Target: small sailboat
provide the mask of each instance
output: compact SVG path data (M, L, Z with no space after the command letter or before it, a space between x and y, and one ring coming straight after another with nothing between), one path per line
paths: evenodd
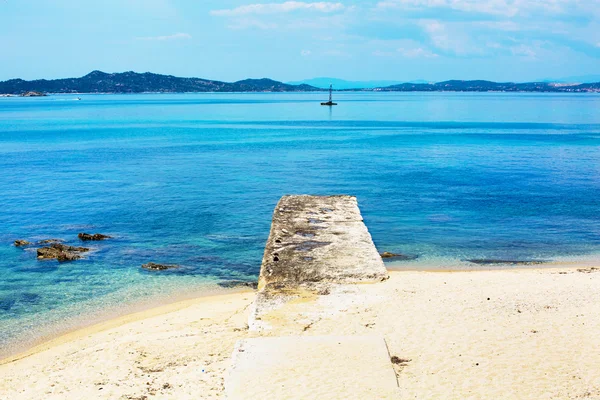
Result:
M338 104L332 101L332 85L330 85L329 92L329 101L327 102L322 102L321 105L324 106L334 106Z

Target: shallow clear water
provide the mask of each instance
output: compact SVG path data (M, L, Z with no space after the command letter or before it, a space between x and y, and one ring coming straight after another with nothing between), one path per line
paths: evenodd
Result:
M593 257L600 251L600 95L531 94L383 93L340 93L336 97L340 105L331 109L319 105L323 94L248 94L110 95L54 96L43 98L0 98L0 352L10 349L16 337L22 343L56 331L101 312L153 298L165 301L182 294L210 290L218 280L256 279L273 209L280 196L289 193L330 194L355 194L378 249L418 255L419 259L403 264L408 268L473 268L465 259L476 258L566 260ZM84 260L62 264L36 261L35 253L12 247L14 239L62 238L75 245L78 231L114 234L115 240L90 244L96 250ZM142 270L139 265L150 261L181 264L180 270L153 273Z

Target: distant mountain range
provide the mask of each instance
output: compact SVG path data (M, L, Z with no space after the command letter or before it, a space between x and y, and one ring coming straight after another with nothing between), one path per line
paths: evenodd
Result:
M501 83L479 80L466 81L454 80L436 83L414 82L386 84L391 81L352 82L327 78L318 78L312 81L312 86L306 83L290 84L267 79L248 79L231 83L197 78L183 78L167 75L129 72L119 73L106 73L99 71L94 71L80 78L26 81L21 79L16 79L0 82L0 94L21 95L28 92L53 93L137 93L150 92L167 93L190 92L302 92L321 91L329 87L329 82L333 84L336 90L352 90L396 92L434 91L477 92L499 91L506 92L600 92L600 82L593 83L573 84L545 82L517 83ZM368 84L369 87L359 87Z
M430 84L404 83L381 88L372 89L377 91L400 92L411 92L418 91L427 92L440 91L463 92L487 92L491 91L506 92L600 92L600 82L580 84L568 84L544 82L516 83L502 83L480 80L467 81L457 80L451 80L442 82Z
M549 82L572 83L591 83L600 82L600 75L584 75L580 76L575 76L565 77L558 79L547 79L543 81L545 82Z
M334 89L338 90L357 89L371 89L389 86L404 83L401 81L383 80L363 81L350 81L341 79L322 77L320 78L316 78L292 82L288 82L289 84L294 85L305 84L323 89L328 89L330 85L333 85ZM427 81L412 81L409 83L427 83Z
M27 81L20 79L16 79L0 82L0 93L9 94L20 94L32 91L51 93L132 93L155 92L171 93L180 92L280 92L315 91L320 89L307 85L291 85L269 79L248 79L232 83L196 78L182 78L173 76L150 73L137 73L133 72L115 73L107 73L99 71L94 71L80 78L73 78L49 80L39 80Z
M430 91L447 90L465 91L465 87L469 91L476 91L499 90L478 88L481 86L498 87L507 87L510 85L515 85L513 91L521 91L523 87L532 87L541 83L554 84L579 84L600 82L600 75L588 75L586 76L577 76L558 79L547 79L536 82L520 84L521 83L498 83L494 82L477 80L469 81L460 81L456 80L437 83L433 83L425 80L401 81L380 80L366 81L351 81L334 78L315 78L298 81L288 82L288 84L294 85L305 84L322 89L328 89L331 84L335 90L343 90L382 89L386 90L398 87L400 91L406 91L414 87L411 91L418 90ZM441 84L447 85L444 89L438 89ZM556 90L547 88L543 91L554 91ZM456 86L456 89L449 89L451 86ZM539 91L539 89L531 90L532 91ZM530 91L528 88L524 91Z

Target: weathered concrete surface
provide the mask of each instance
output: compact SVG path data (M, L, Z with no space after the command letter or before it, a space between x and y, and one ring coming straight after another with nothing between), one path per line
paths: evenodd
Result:
M294 336L292 337L267 337L242 340L237 343L233 353L233 366L225 383L226 397L231 400L296 399L399 399L399 389L386 344L383 338L378 336L359 337L353 336Z
M379 282L388 278L388 273L364 223L355 196L284 196L279 202L274 212L270 235L265 248L259 279L259 290L249 320L250 330L268 329L281 313L284 305L291 302L316 300L320 295L326 295L338 285Z
M372 282L384 280L388 275L381 258L374 245L360 213L356 198L351 196L284 196L279 202L275 210L269 238L266 245L259 278L259 290L268 285L296 286L303 283L326 282L345 283Z

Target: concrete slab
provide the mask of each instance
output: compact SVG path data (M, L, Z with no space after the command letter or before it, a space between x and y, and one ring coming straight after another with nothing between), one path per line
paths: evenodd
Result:
M364 223L355 196L283 196L279 202L274 212L270 235L265 248L259 279L259 290L270 284L292 286L309 282L330 282L341 283L376 282L387 278L387 271L380 256Z
M385 341L382 337L324 336L303 336L301 337L266 337L242 340L238 342L233 354L233 366L225 383L226 397L231 400L298 399L399 399L399 388Z
M388 273L380 256L364 223L355 196L305 196L285 196L281 198L274 212L270 235L266 245L259 277L259 290L249 318L249 328L254 331L272 328L273 321L280 320L285 305L293 301L309 301L317 299L321 294L327 294L337 285L379 282L388 278Z

